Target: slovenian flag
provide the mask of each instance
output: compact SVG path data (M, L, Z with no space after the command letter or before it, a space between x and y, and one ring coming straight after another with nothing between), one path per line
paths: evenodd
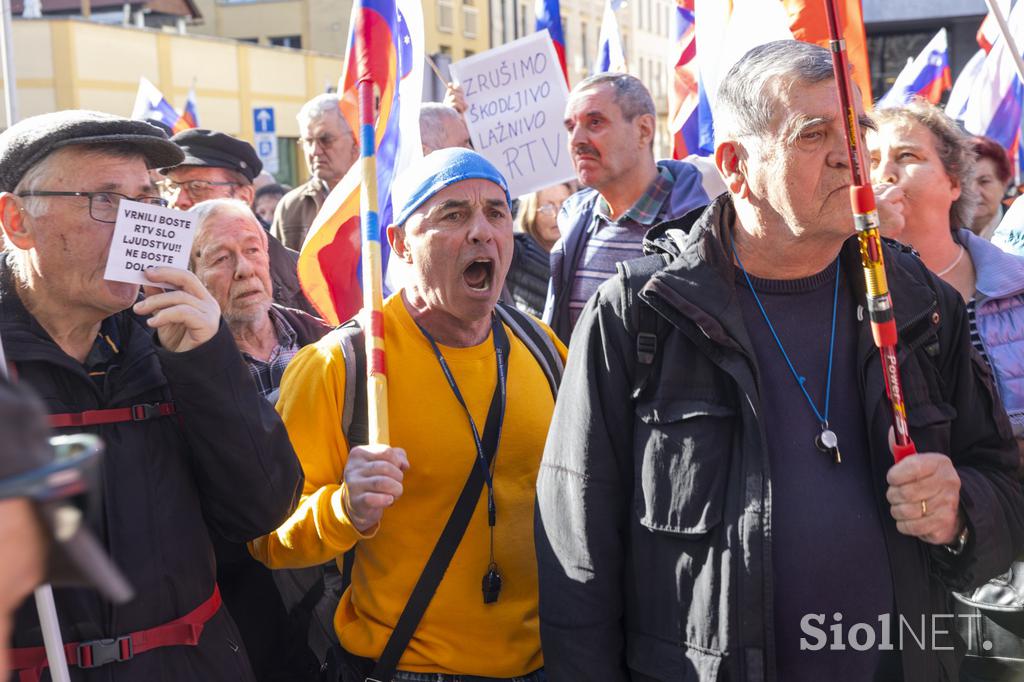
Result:
M599 38L598 54L593 69L594 74L612 71L626 71L625 55L617 18L615 13L621 5L622 0L606 0L600 29Z
M137 120L146 120L157 121L175 133L186 128L179 127L180 116L163 94L153 83L144 77L140 77L136 98L130 118Z
M183 125L187 128L199 128L199 123L197 109L195 89L194 86L189 90L181 116L179 120L179 125Z
M1019 142L1024 89L1017 72L1014 57L1006 42L1000 38L996 39L990 51L985 57L977 76L973 82L965 107L960 117L965 129L972 134L988 136L1001 144L1010 154L1012 158L1016 156ZM1024 35L1024 3L1016 3L1009 15L1008 24L1012 36Z
M877 107L882 108L902 106L916 97L924 98L933 104L938 104L944 92L952 87L946 28L941 28L920 53L901 71L890 90L877 102Z
M559 0L535 0L535 13L536 17L535 30L540 31L546 29L550 35L564 75L568 84L567 62L566 62L564 33L561 18Z
M360 131L355 94L359 74L366 73L379 88L377 119L373 130L376 144L377 210L382 231L388 226L393 215L390 192L393 178L422 153L419 135L419 112L422 96L425 40L421 4L412 0L358 0L353 5L344 72L338 84L342 99L341 110L353 131ZM352 317L361 308L362 294L360 263L361 253L360 210L361 166L357 163L330 193L309 229L300 253L298 273L303 293L329 324L338 324ZM386 240L382 239L382 261L387 265ZM355 41L357 31L366 39Z

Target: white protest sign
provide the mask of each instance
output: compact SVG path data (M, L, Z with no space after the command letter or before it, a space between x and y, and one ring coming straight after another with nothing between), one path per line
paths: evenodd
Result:
M189 255L194 236L195 215L186 212L123 199L119 204L117 218L108 257L104 279L144 285L157 286L145 277L143 271L151 267L166 266L184 270L188 269Z
M565 80L548 32L544 30L453 64L449 67L455 80L462 86L467 106L465 117L475 150L494 164L507 180L512 197L523 195L575 178L567 143L567 134L563 121L568 92Z

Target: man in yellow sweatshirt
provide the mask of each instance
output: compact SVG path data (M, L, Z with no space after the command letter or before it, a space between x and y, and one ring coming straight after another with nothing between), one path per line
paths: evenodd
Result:
M370 677L475 466L485 482L470 500L468 526L391 677L395 682L501 680L543 682L533 530L535 481L554 403L546 371L525 342L494 312L513 253L512 220L507 186L499 171L473 151L459 148L434 151L399 177L393 190L396 220L387 230L393 258L403 262L404 287L384 303L383 324L387 353L391 446L350 447L341 424L348 380L338 330L297 354L284 375L278 407L305 472L304 494L297 511L276 531L252 544L252 554L272 568L299 568L332 560L355 547L352 582L342 597L333 622L348 665L343 680ZM544 341L563 362L566 350L548 328L541 327Z

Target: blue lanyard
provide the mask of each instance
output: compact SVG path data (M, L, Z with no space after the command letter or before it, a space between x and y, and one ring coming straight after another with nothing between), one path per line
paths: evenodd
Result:
M840 275L839 258L836 259L836 275L828 359L826 387L823 412L818 409L805 387L806 378L798 373L784 348L782 343L771 322L768 315L753 286L749 275L740 259L733 242L732 247L733 254L743 273L749 288L772 335L792 374L823 429L828 427L828 421L835 338L838 294Z
M492 530L496 523L496 508L494 497L491 467L495 458L501 434L506 402L507 362L510 346L508 336L497 316L492 314L492 337L496 352L497 382L488 413L487 420L482 438L452 373L435 340L421 325L416 324L431 346L452 392L464 410L475 443L478 463L484 475L488 491L488 522Z

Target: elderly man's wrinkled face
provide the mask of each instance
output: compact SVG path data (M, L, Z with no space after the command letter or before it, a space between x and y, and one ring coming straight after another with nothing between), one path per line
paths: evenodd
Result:
M837 100L835 86L831 79L811 85L797 83L777 88L775 114L768 139L753 141L752 152L746 162L746 176L753 202L759 202L762 213L783 220L796 235L806 231L818 234L850 235L854 230L848 188L851 182L845 132ZM862 125L871 125L869 120L862 116Z
M358 156L358 148L352 132L341 116L328 113L311 122L303 133L301 141L308 168L311 174L331 187L338 183L355 162Z
M224 212L208 217L197 236L193 249L193 269L202 283L216 300L228 324L246 324L267 315L273 299L266 234L254 219L236 213Z
M62 197L35 198L40 210L36 213L26 210L22 215L31 234L32 244L27 255L31 268L38 273L38 286L44 288L50 297L82 310L93 309L99 320L127 308L135 302L139 291L138 285L105 280L104 274L114 228L114 222L101 222L92 217L88 197ZM48 175L34 190L43 191L113 192L134 198L159 196L142 157L127 157L82 150L72 146L55 152Z
M421 206L406 222L404 227L389 231L394 252L411 267L414 286L430 308L461 320L474 321L490 315L500 295L511 260L513 247L512 218L505 194L498 185L484 179L472 179L458 182L440 191Z
M564 122L568 133L568 144L577 178L581 184L599 191L627 178L642 160L649 156L650 134L651 116L638 115L631 121L626 120L615 99L613 87L606 83L572 94L567 105Z

